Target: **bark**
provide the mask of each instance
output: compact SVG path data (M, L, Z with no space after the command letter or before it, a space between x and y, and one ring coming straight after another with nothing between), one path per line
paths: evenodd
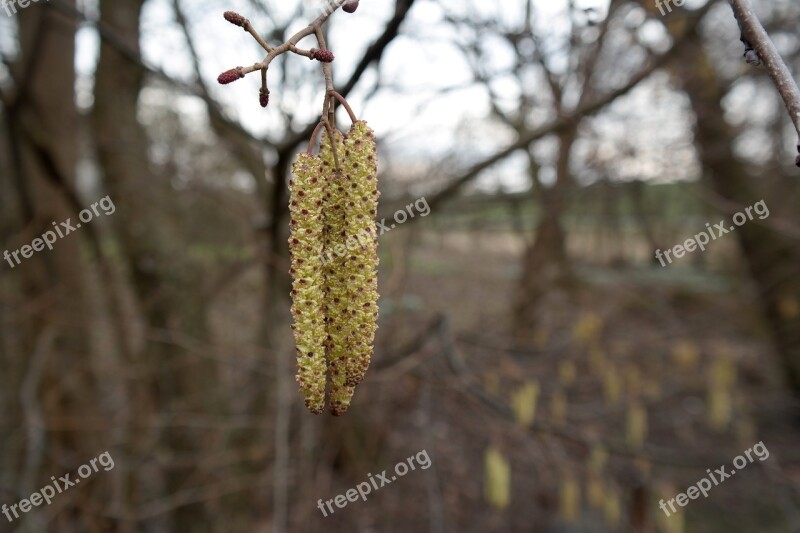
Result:
M187 364L186 355L173 340L172 330L200 341L207 340L207 316L199 286L203 270L176 252L184 246L172 214L176 204L168 179L155 173L148 161L149 138L137 115L137 108L146 73L140 61L132 61L130 55L139 56L140 18L144 0L102 0L100 4L100 22L115 38L102 41L96 76L95 101L92 117L97 154L107 189L117 208L113 221L120 241L120 253L131 279L139 311L143 317L147 341L141 360L128 362L132 365L141 365L154 371L132 382L134 402L138 419L131 421L130 454L142 460L162 448L179 455L198 455L207 444L199 431L180 428L170 423L173 413L192 408L211 414L225 402L214 397L222 391L218 385L215 364L205 359L194 359ZM199 468L182 467L165 470L154 469L150 475L131 475L129 501L136 505L155 499L164 499L192 486L190 476L196 476ZM167 517L156 517L146 524L150 528L191 531L204 529L208 522L203 507L197 504L180 506ZM146 431L134 428L153 428Z
M533 243L525 253L520 283L520 289L515 308L514 321L517 333L530 330L530 326L534 321L537 304L547 289L556 286L564 286L572 279L566 251L566 237L562 223L567 197L574 183L569 168L569 160L572 148L577 138L577 125L571 125L558 133L560 143L556 168L556 183L551 189L539 188L542 196L540 203L541 212Z
M87 302L87 282L81 247L83 237L80 233L57 240L52 250L45 249L22 261L9 275L23 286L19 304L28 311L10 317L16 340L13 346L12 364L6 370L20 387L14 394L15 410L10 415L19 422L24 450L16 450L20 462L10 467L19 473L18 486L21 493L29 493L37 489L43 475L63 466L63 461L96 453L79 432L64 429L65 422L96 414L99 409L90 401L96 394L96 378L90 356L91 310ZM78 155L77 136L79 117L74 101L74 62L76 25L48 8L30 9L19 11L20 60L12 66L15 98L4 100L8 147L11 163L12 191L21 208L11 223L9 246L13 250L27 244L52 227L51 222L77 218L74 195ZM76 514L81 504L75 500L51 526L68 531L78 528ZM26 524L33 530L44 529L43 516L32 515ZM96 523L92 516L86 516L83 524Z

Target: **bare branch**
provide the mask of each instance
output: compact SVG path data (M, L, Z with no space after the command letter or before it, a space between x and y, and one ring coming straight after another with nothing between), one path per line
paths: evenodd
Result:
M798 155L796 163L800 167L800 90L786 65L760 21L754 12L749 0L730 0L731 7L743 33L743 38L754 48L760 59L766 67L768 73L785 104L798 136Z

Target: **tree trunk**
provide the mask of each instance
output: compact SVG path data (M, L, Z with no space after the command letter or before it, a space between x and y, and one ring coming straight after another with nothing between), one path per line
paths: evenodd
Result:
M547 288L555 286L564 286L572 279L566 251L566 238L562 224L562 218L566 205L567 196L572 188L573 182L569 167L569 160L572 148L577 137L577 125L563 130L559 134L560 145L556 167L556 183L551 189L539 187L541 195L541 212L533 243L528 249L525 254L521 276L519 296L516 303L514 317L515 330L518 335L530 330L535 320L537 304Z

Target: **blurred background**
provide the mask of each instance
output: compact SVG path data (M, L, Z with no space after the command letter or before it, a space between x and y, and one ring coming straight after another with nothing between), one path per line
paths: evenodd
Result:
M256 40L221 18L225 9L241 12L275 46L304 27L326 7L321 0L52 0L0 6L0 249L19 254L0 263L0 503L10 506L108 450L116 465L12 521L0 515L1 532L408 532L800 532L800 214L795 132L765 69L748 66L731 7L724 1L655 4L654 0L362 0L356 13L335 12L325 27L337 89L375 130L379 141L381 206L378 218L397 226L379 237L381 313L373 363L346 416L307 413L296 386L288 271L288 173L321 114L324 83L319 63L287 53L269 67L270 106L258 106L259 73L222 88L215 82L219 72L264 59ZM793 73L800 71L800 5L794 0L771 0L753 4ZM770 453L667 517L658 502L670 499L759 443ZM431 467L414 471L327 516L317 506L425 451ZM761 202L758 215L699 249L663 263L655 256ZM34 253L24 247L68 220L81 226ZM413 202L418 215L403 222L394 214Z

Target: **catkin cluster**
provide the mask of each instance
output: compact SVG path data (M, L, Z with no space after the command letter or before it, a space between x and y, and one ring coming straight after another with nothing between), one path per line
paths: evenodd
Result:
M297 379L307 407L314 413L320 413L325 409L327 387L329 409L332 414L341 415L348 409L356 385L361 382L369 366L378 317L377 298L377 237L374 223L378 202L376 144L374 134L364 121L356 121L346 136L337 131L323 137L319 156L301 154L294 164L290 190L291 233L289 241L292 262L290 272L293 278L292 309L298 366Z

